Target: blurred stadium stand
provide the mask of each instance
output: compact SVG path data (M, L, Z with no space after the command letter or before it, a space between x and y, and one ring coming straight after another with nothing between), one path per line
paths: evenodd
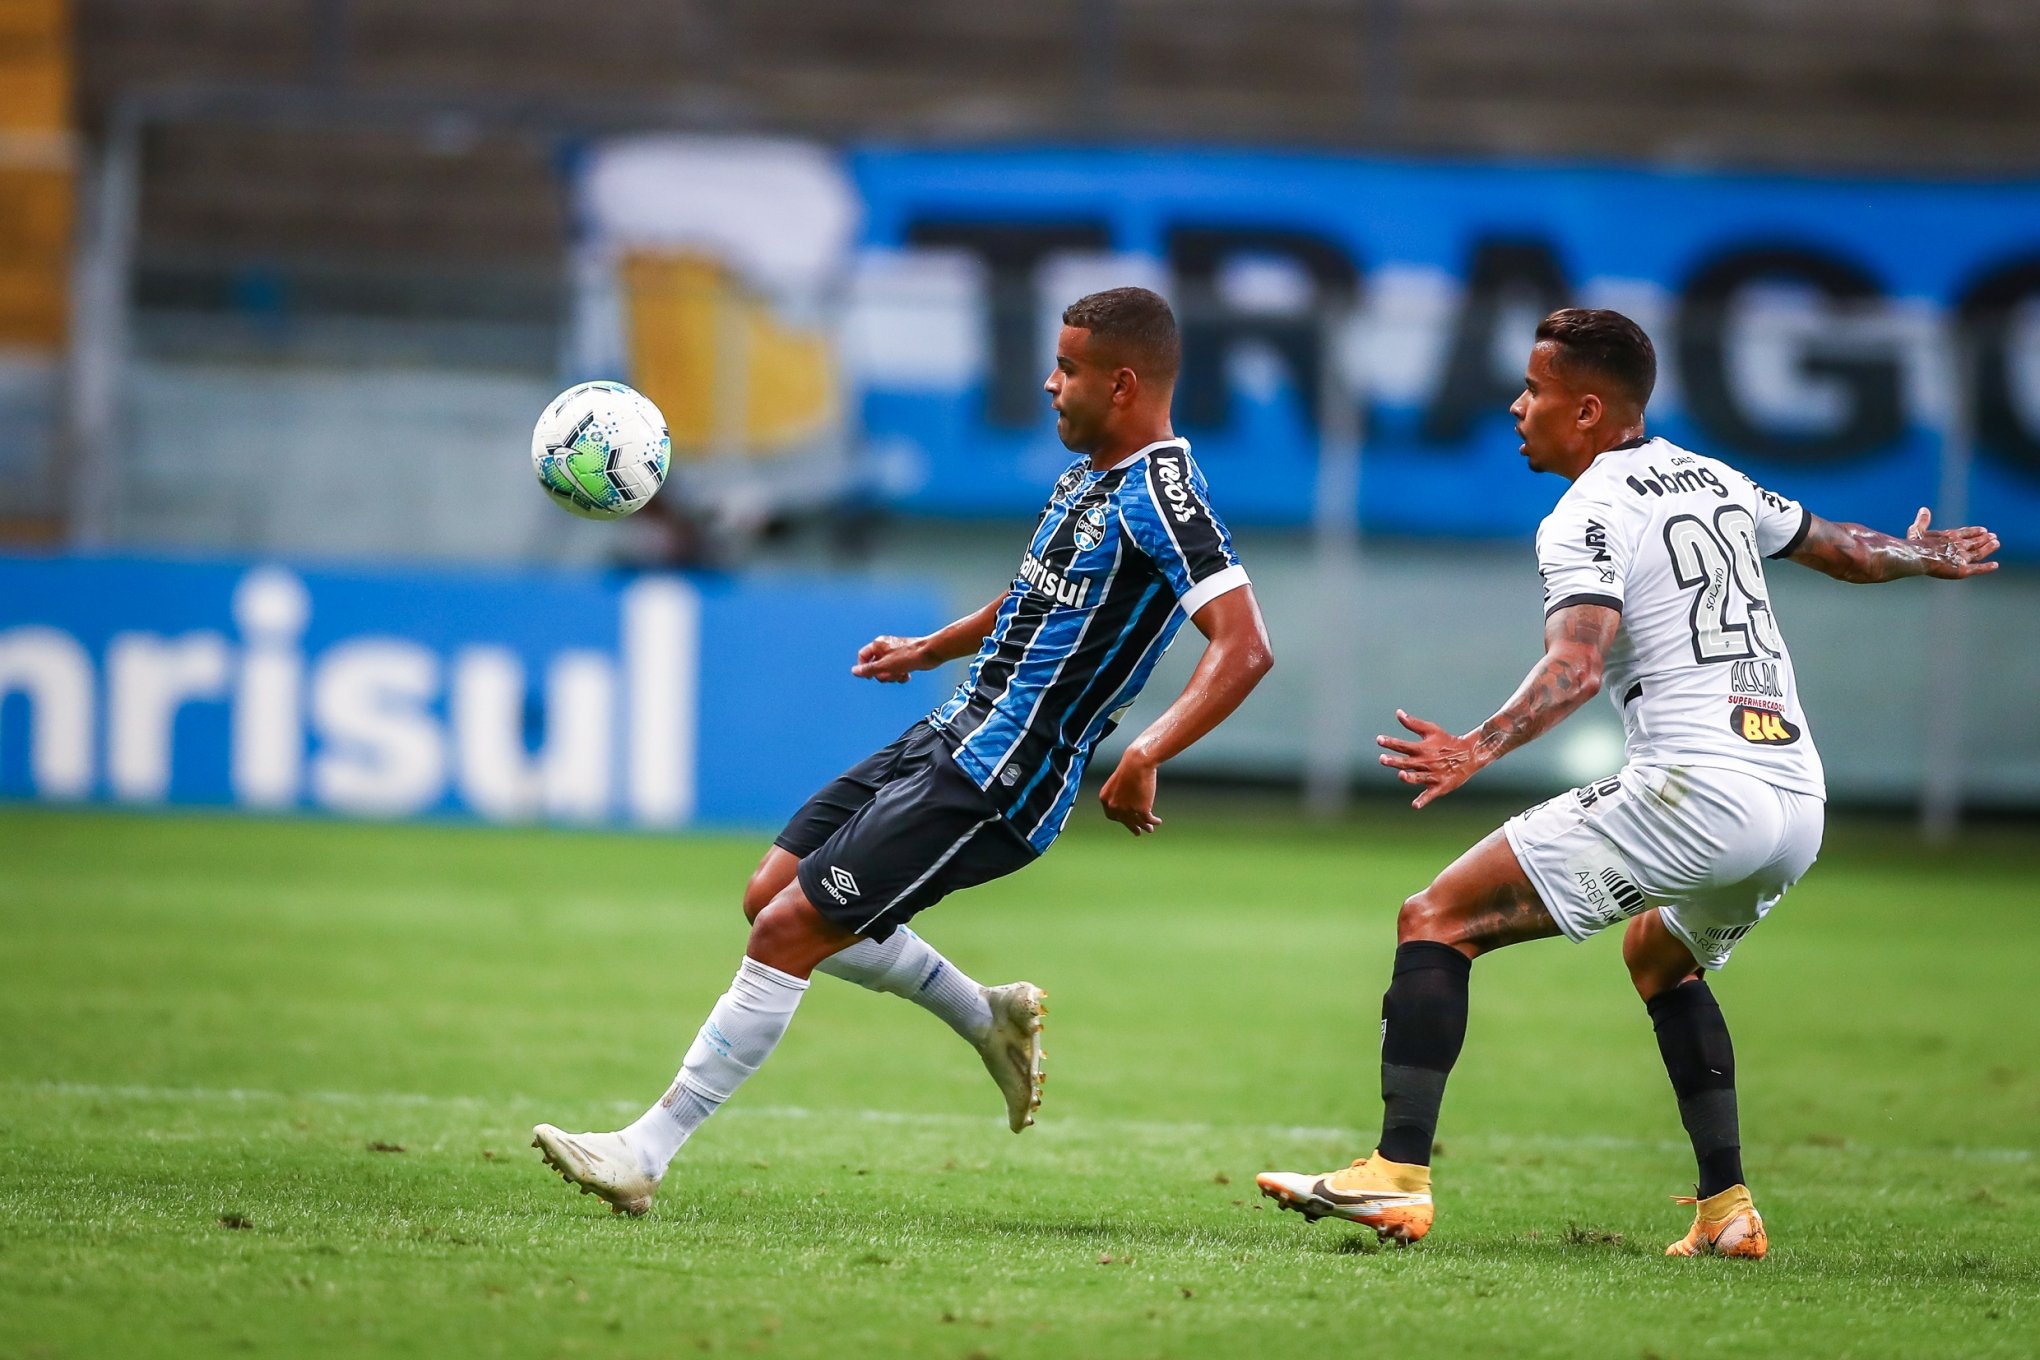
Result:
M143 301L185 299L259 266L302 274L313 305L322 268L372 266L403 285L349 290L352 308L546 316L566 243L552 165L562 133L640 126L767 130L825 137L1168 142L1649 161L1755 168L1959 173L2030 170L2040 158L2040 9L2019 0L1784 2L1425 0L1053 0L1020 8L947 0L921 4L612 0L574 7L539 0L76 0L80 111L88 133L102 134L128 101L151 101L138 249Z
M0 501L0 537L42 542L58 533L55 493L48 472L57 450L61 356L66 337L69 244L73 225L73 189L78 158L73 126L70 45L60 0L21 0L0 11L0 431L0 483L15 489Z
M736 7L699 0L611 0L584 6L514 0L76 0L88 126L131 90L212 84L305 85L590 112L627 109L632 116L848 137L1100 138L1660 160L1793 169L2026 170L2040 152L2039 12L2021 0L1656 0L1560 0L1532 5L1509 0L1048 0L1021 8L945 0L904 6L876 0L758 0Z

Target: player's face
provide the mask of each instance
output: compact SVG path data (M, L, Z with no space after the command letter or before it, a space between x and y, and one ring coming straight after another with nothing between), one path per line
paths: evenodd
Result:
M1055 365L1044 385L1058 416L1057 431L1060 441L1073 452L1091 453L1102 443L1106 418L1111 410L1117 371L1088 359L1090 330L1064 325L1059 334Z
M1566 381L1553 364L1556 346L1544 340L1534 345L1525 375L1525 388L1510 408L1521 443L1520 449L1533 471L1566 471L1584 451L1591 457L1589 433L1598 410L1598 398L1588 397Z

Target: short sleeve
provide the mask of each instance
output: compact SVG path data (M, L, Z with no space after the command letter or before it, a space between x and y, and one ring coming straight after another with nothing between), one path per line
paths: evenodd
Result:
M1214 598L1249 583L1226 528L1210 505L1203 482L1184 447L1170 446L1152 452L1141 475L1145 480L1131 488L1121 503L1121 518L1137 548L1153 561L1170 586L1185 614L1194 614Z
M1755 535L1758 551L1767 558L1786 558L1799 547L1806 537L1812 518L1800 503L1770 491L1751 481L1754 492Z
M1546 617L1563 607L1586 604L1621 610L1633 546L1615 529L1619 523L1612 507L1603 502L1569 496L1541 523L1537 536L1538 568L1543 581Z

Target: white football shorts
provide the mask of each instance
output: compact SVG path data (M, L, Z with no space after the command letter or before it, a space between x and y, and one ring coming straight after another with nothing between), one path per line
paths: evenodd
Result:
M1610 777L1572 790L1511 818L1503 827L1509 843L1556 924L1566 936L1578 942L1653 907L1704 969L1721 969L1736 943L1765 916L1816 860L1824 829L1824 801L1810 794L1783 789L1740 771L1699 766L1629 766Z

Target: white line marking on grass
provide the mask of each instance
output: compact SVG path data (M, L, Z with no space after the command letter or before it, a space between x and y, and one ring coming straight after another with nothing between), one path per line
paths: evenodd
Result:
M301 1091L50 1082L0 1082L0 1090L31 1096L188 1104L312 1103L351 1107L389 1106L460 1109L497 1113L552 1103L525 1095L494 1098L402 1092ZM1357 1129L1330 1126L1225 1124L1064 1116L1042 1130L1052 1135L1057 1129L1164 1137L1262 1137L1294 1142L1341 1142L1356 1146L1367 1137ZM722 1114L722 1119L854 1122L900 1126L994 1126L996 1117L934 1112L818 1109L798 1106L734 1106ZM1686 1145L1675 1141L1588 1134L1453 1133L1448 1138L1496 1148L1620 1151L1685 1151ZM2023 1163L2034 1160L2033 1148L1951 1146L1917 1149L1850 1143L1839 1146L1799 1143L1772 1146L1772 1154L1807 1150L1855 1156L1938 1156L1982 1162ZM638 1101L596 1102L601 1107L632 1115L641 1109Z

